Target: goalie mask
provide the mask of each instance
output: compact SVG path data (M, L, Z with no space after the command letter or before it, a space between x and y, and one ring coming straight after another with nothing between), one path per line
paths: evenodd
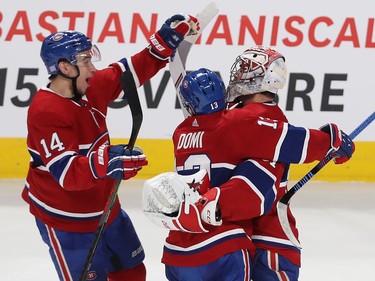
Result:
M90 57L92 62L99 61L100 59L100 53L98 49L95 45L92 45L91 40L87 36L80 32L74 31L60 31L62 32L57 32L50 35L45 38L42 44L40 55L47 69L49 75L56 75L59 73L59 69L58 65L60 61L65 60L74 65L78 64L77 63L77 56L87 56L87 54L81 54L82 52L90 50Z
M220 111L224 109L226 104L225 93L225 86L222 80L218 75L206 68L202 68L186 75L180 87L180 94L183 105L189 113L191 115L199 115L212 113Z
M285 85L287 73L287 69L285 63L285 58L274 49L261 46L256 46L245 51L240 55L236 59L230 70L230 81L226 93L228 102L232 102L239 96L253 94L261 92L269 92L275 94Z

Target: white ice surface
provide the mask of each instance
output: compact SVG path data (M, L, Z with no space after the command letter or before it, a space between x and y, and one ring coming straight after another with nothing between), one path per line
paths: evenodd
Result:
M324 183L311 181L293 197L291 204L297 219L302 247L302 266L300 274L300 281L334 281L375 280L375 183ZM41 241L32 216L28 213L28 209L20 196L23 184L23 180L0 180L0 221L2 225L0 232L0 281L51 281L58 280L48 253L47 246ZM149 281L165 281L163 266L160 261L164 239L167 232L149 222L140 210L143 180L131 180L122 183L119 194L123 206L130 215L137 230L146 252L146 264Z

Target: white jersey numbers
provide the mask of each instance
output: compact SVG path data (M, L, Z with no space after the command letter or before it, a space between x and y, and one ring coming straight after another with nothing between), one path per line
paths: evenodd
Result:
M45 139L42 139L40 142L43 147L45 153L45 157L48 158L52 155L50 151L56 149L59 151L61 151L65 149L64 145L63 144L60 140L56 132L55 131L52 135L50 143L49 146L49 148Z
M210 173L211 173L212 163L210 158L205 154L195 154L189 156L184 163L183 166L182 170L200 170L204 169L207 171L209 178L211 178ZM176 169L179 171L182 169Z
M192 133L185 134L181 134L178 141L177 148L178 149L198 148L202 148L203 146L203 139L204 131L201 131Z
M277 121L273 120L272 120L268 118L259 117L258 121L256 122L260 125L263 125L268 126L274 129L278 128L277 127Z
M211 108L211 110L214 110L218 108L219 106L217 102L214 102L210 104Z

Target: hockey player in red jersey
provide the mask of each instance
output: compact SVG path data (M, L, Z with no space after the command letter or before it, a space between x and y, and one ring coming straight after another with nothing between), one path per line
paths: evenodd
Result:
M166 277L170 280L250 280L250 261L249 254L255 247L249 236L253 234L252 219L268 212L277 196L285 165L277 162L292 163L303 163L322 159L331 148L331 143L334 139L334 151L343 158L352 156L350 152L346 155L342 150L353 143L346 137L348 143L341 147L341 142L332 135L319 130L296 127L284 122L260 116L246 110L225 110L224 85L217 75L206 69L201 69L187 75L182 82L180 93L185 107L191 116L185 119L176 129L173 135L174 149L177 174L167 172L145 182L144 191L144 212L155 223L171 230L166 240L162 261L166 266Z
M245 51L235 59L230 71L230 77L227 92L227 101L236 104L241 109L266 118L288 122L283 112L274 100L278 90L283 88L286 80L287 70L284 57L274 49L262 46L255 46ZM287 186L289 171L289 163L277 163L278 166L282 165L283 172L277 187L276 199L272 205L271 210L264 215L253 219L253 231L251 238L257 248L253 265L252 274L253 281L287 280L291 281L298 280L300 264L300 250L291 243L281 228L277 214L276 206L277 202L287 191ZM333 124L326 124L319 129L331 135L332 145L333 150L341 145L335 162L340 164L348 160L354 151L354 143ZM298 237L298 231L296 227L296 221L288 205L288 218L295 236ZM341 144L342 140L347 143Z
M63 31L54 33L46 37L42 44L40 54L50 76L48 85L37 92L28 110L27 123L28 132L27 141L28 150L31 156L31 161L22 197L28 204L44 241L49 247L51 256L60 280L78 280L82 271L101 217L113 185L119 180L132 178L148 162L140 148L136 147L132 150L127 149L126 145L111 145L106 120L108 104L118 98L124 98L120 82L120 77L124 71L131 71L138 88L150 79L165 66L184 37L195 33L199 28L199 24L194 17L177 14L168 19L151 38L148 47L128 58L122 58L101 70L97 70L92 63L100 57L100 52L87 36L77 31ZM122 210L118 197L115 201L89 271L84 279L101 281L112 280L145 280L144 251L131 221L126 212Z

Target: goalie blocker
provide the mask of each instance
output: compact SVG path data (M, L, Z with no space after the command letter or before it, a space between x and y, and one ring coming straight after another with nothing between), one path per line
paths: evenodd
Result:
M150 221L159 226L167 229L195 233L208 232L207 225L219 226L223 223L220 217L220 211L217 204L220 194L220 189L215 187L211 189L207 171L203 169L194 174L186 176L171 172L162 173L144 182L143 193L143 212Z

